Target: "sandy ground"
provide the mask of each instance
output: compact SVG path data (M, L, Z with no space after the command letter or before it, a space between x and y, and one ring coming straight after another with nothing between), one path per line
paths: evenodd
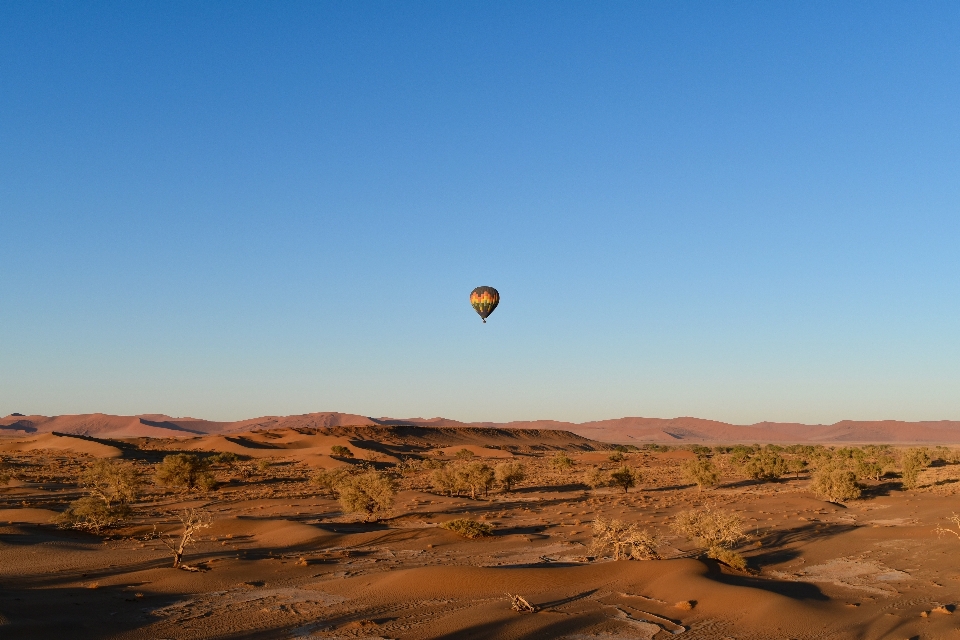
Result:
M465 442L475 455L493 464L509 458L543 469L511 492L497 491L478 499L433 494L416 473L403 479L394 507L382 522L371 523L342 512L338 502L306 481L316 469L346 464L328 455L331 443L347 446L372 465L387 468L410 451L448 458L464 446L455 442L367 441L357 435L283 431L188 439L100 441L46 435L0 441L0 453L14 465L16 479L0 491L0 638L19 638L536 638L607 639L684 637L705 639L960 638L960 539L936 536L934 527L959 508L960 464L926 469L918 490L904 491L889 479L870 486L864 498L841 506L813 497L807 476L760 484L728 476L719 488L700 491L683 480L678 467L689 452L631 453L625 462L644 471L644 482L628 493L610 488L588 490L577 480L583 469L606 460L609 453L562 441L489 449L499 443ZM175 493L152 488L135 507L134 521L103 536L55 527L49 520L82 493L75 483L81 469L96 457L131 459L146 469L172 451L229 451L251 455L251 461L218 474L223 486L211 492ZM746 524L750 540L741 548L751 570L740 572L703 557L694 543L671 532L669 525L676 512L709 505L737 512ZM599 515L640 523L665 535L664 560L620 561L591 557L592 521ZM172 568L170 553L151 533L177 529L172 514L183 507L204 507L214 522L187 551L187 562L203 570L195 573ZM494 536L469 541L437 524L464 516L494 525ZM569 470L551 473L544 463L561 448L577 463ZM534 613L513 612L507 594L519 594L540 609Z

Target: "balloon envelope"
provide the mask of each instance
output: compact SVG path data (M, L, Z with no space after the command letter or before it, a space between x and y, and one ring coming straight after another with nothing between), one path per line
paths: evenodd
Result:
M474 289L470 295L470 303L483 320L485 324L486 318L494 311L499 302L499 294L497 290L492 287L486 286L481 286Z

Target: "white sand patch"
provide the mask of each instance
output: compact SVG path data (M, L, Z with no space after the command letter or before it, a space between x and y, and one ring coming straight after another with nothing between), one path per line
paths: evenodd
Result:
M884 583L912 580L911 576L905 572L890 568L877 561L858 558L837 558L821 564L808 567L795 573L773 571L769 574L781 579L819 583L827 583L880 595L894 595L898 591Z

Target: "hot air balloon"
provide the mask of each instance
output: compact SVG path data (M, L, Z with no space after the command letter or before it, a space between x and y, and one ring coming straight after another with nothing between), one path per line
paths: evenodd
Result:
M470 303L486 324L486 319L495 309L499 302L499 294L497 290L492 287L486 286L481 286L474 289L470 295Z

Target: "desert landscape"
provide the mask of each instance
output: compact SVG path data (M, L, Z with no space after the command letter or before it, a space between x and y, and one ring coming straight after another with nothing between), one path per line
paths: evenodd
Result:
M862 439L878 432L877 423L853 423L836 427L739 427L689 419L578 425L548 423L468 425L442 419L405 420L323 413L222 423L157 416L6 416L0 423L0 630L3 638L75 637L80 638L667 638L806 639L819 638L960 638L960 520L956 517L960 476L960 448L924 440L930 434L960 433L954 423L910 425L897 431L914 442ZM782 437L737 443L743 433Z

